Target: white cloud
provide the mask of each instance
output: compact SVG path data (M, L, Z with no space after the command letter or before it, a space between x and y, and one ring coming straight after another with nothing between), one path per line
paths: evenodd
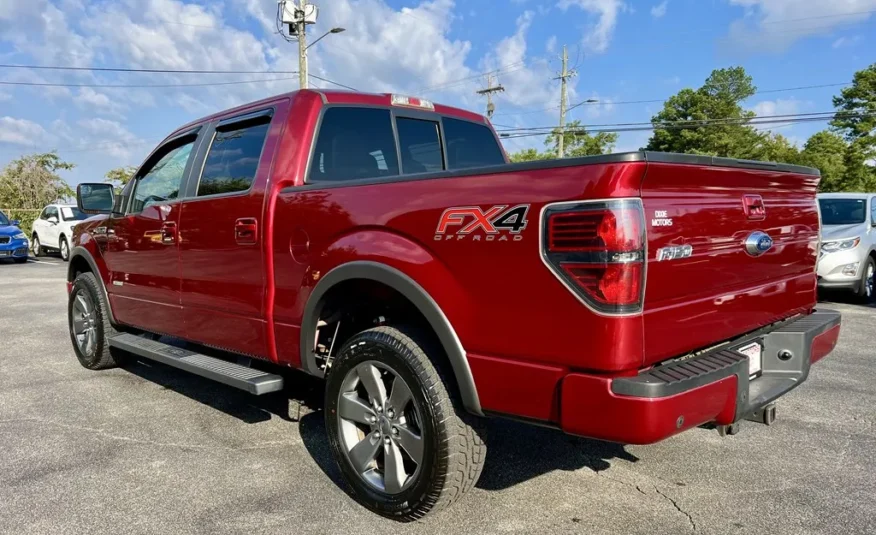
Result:
M12 95L8 93L4 92L0 92L0 102L4 102L12 99Z
M570 6L575 6L598 18L597 22L589 27L583 39L584 46L593 53L601 53L606 51L613 35L619 13L627 8L621 0L560 0L558 4L559 9L567 10Z
M552 36L547 40L545 48L548 53L554 53L556 50L557 41L557 37L556 36Z
M759 116L788 115L799 113L801 109L810 103L791 98L789 99L779 99L772 101L762 101L755 104L751 109Z
M6 143L27 146L35 146L42 142L48 135L46 131L42 126L35 122L25 119L14 118L9 116L0 117L0 143Z
M731 23L728 36L732 46L754 51L770 50L778 52L782 51L799 39L811 36L826 35L839 28L859 23L869 19L872 11L876 10L876 0L729 0L730 4L745 7L745 16Z
M126 107L116 100L105 94L88 87L80 88L78 93L74 98L74 102L80 107L93 113L115 116L122 116L122 110Z
M666 15L668 4L668 0L664 0L663 2L659 4L652 7L650 11L651 15L655 18L661 18Z
M144 153L144 141L118 122L101 118L92 118L78 121L77 125L80 131L85 134L87 141L82 144L87 147L100 147L102 152L120 161L128 161L134 153Z
M837 49L837 48L854 46L856 44L862 39L860 35L849 37L841 37L834 41L831 48Z

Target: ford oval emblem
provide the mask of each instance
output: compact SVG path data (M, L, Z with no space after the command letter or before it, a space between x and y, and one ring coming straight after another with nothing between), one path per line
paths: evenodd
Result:
M772 248L773 242L772 238L767 234L761 231L757 231L750 234L745 240L744 245L747 253L752 256L759 256L765 253Z

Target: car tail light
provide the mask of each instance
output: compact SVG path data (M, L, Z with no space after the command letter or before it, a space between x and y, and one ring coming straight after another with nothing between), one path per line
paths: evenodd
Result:
M605 314L627 314L640 312L642 308L645 274L645 244L644 217L641 202L638 198L590 202L561 203L545 206L542 217L542 255L547 266L584 304L597 312Z

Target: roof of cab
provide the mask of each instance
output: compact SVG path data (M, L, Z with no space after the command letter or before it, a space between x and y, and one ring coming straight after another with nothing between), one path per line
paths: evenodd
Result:
M293 98L301 91L307 91L319 95L323 102L327 104L358 104L366 106L392 106L392 94L388 93L379 94L336 90L322 90L307 89L275 95L261 100L251 102L229 109L223 110L190 122L176 129L169 138L197 125L205 123L222 116L226 116L237 111L243 111L285 98ZM441 115L460 118L488 124L486 118L482 115L462 109L434 103L434 112Z

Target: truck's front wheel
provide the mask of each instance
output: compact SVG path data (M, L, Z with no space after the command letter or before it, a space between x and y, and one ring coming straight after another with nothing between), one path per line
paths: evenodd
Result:
M96 370L113 367L117 364L106 338L116 332L110 321L107 306L102 292L94 275L89 272L78 274L73 284L68 303L68 322L71 338L77 358L85 368Z
M383 326L367 330L351 338L339 353L327 378L326 405L326 425L332 451L356 500L381 515L404 521L416 520L431 512L447 507L475 484L481 472L486 448L479 430L473 426L474 419L458 408L441 377L416 336L397 328Z

